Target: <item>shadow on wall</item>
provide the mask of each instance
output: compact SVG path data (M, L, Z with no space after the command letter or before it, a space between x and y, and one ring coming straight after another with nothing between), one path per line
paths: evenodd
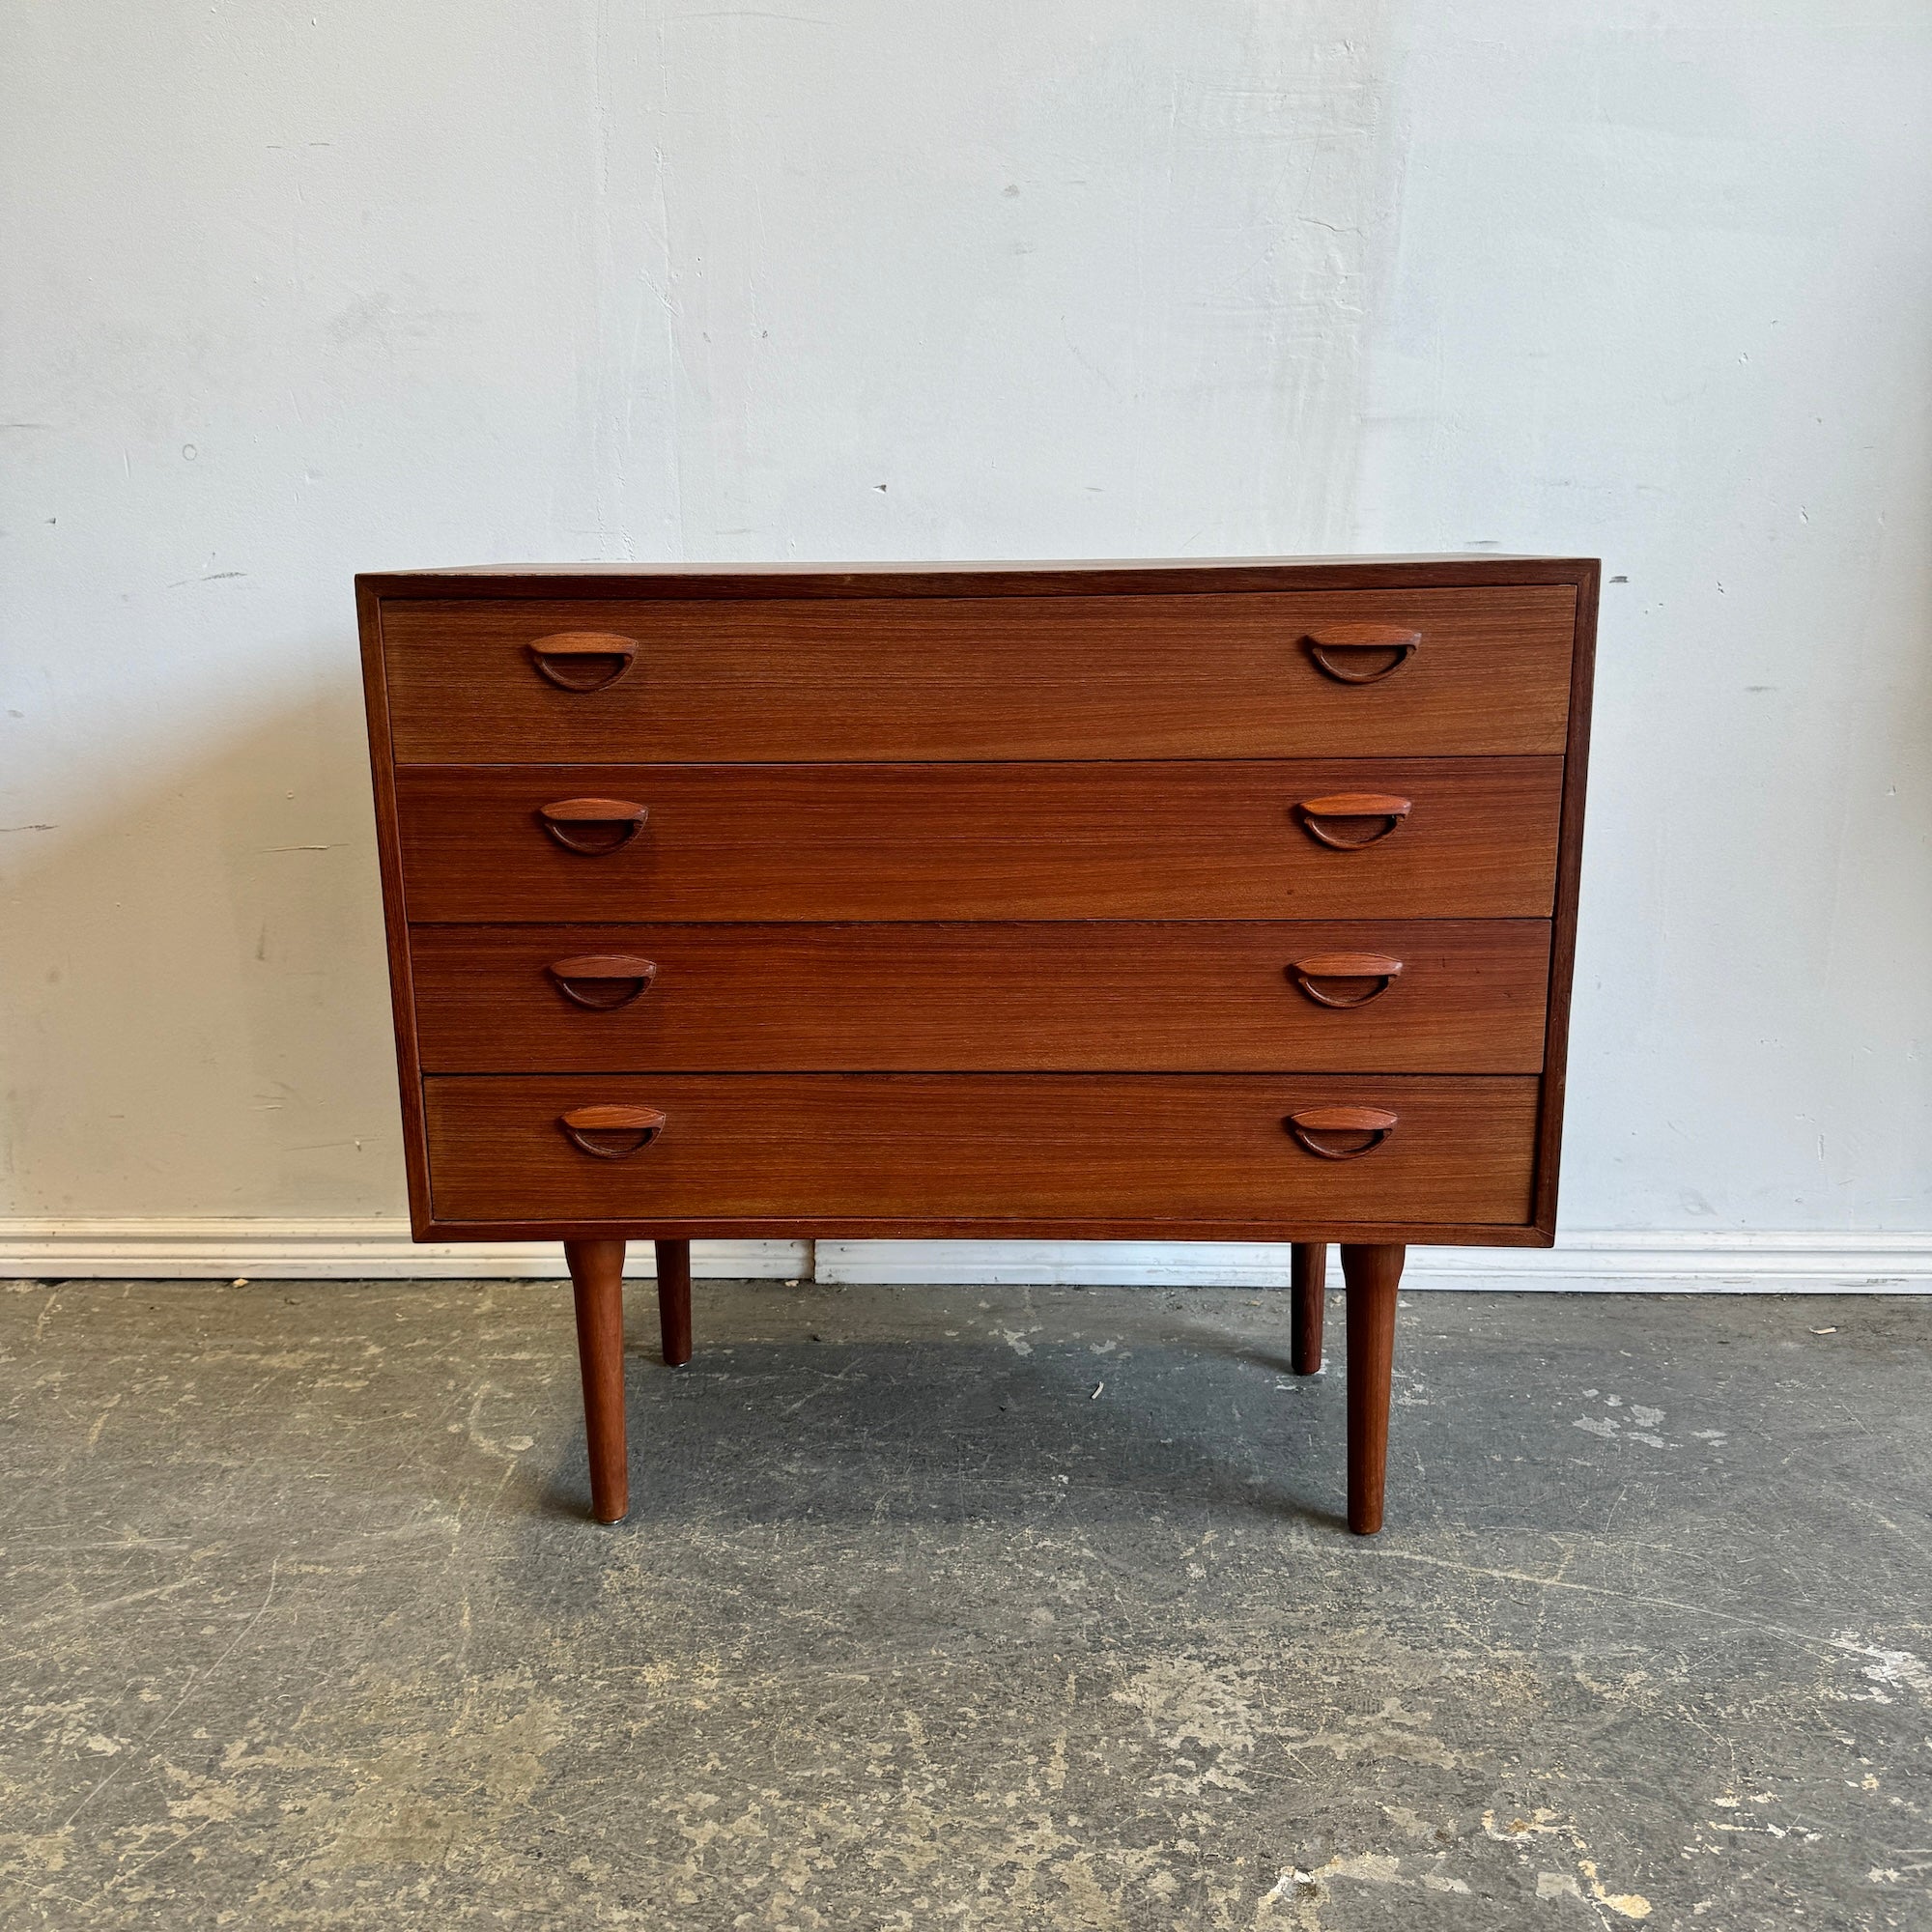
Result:
M327 667L327 682L226 736L163 721L135 755L156 764L137 773L103 770L93 791L71 780L62 792L81 808L50 806L0 838L7 878L0 961L9 1018L0 1138L0 1214L32 1216L369 1215L406 1212L368 760L354 647L333 638L307 652L277 648L278 661Z

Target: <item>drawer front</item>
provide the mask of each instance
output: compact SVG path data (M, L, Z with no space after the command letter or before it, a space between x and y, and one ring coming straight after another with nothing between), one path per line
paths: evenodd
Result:
M1097 1220L1524 1225L1529 1219L1539 1082L1532 1078L1352 1078L1341 1076L748 1074L533 1077L441 1076L424 1082L431 1193L438 1221L524 1223L727 1219ZM616 1125L583 1109L650 1110L664 1121L654 1139L629 1153L645 1129ZM1324 1109L1370 1109L1387 1127L1335 1126Z
M1424 590L952 598L384 601L380 615L395 757L402 763L626 762L1121 757L1558 753L1564 747L1576 590L1561 584Z
M1536 1072L1542 1065L1550 930L1546 923L1427 921L1404 923L1179 923L418 926L411 934L419 1052L425 1070L479 1073L685 1070L1234 1071Z
M1563 765L1561 758L917 766L415 768L397 773L399 830L408 916L416 923L1028 919L1549 918ZM611 814L601 825L580 822L584 810Z

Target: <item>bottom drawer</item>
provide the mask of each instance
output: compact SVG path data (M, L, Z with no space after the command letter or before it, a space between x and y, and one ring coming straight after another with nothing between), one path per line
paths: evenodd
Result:
M1534 1077L1339 1077L1332 1075L1116 1075L746 1074L668 1076L439 1076L424 1081L431 1200L436 1224L636 1222L1089 1222L1136 1227L1162 1222L1525 1225L1530 1220L1539 1084ZM563 1118L586 1108L656 1110L664 1125L640 1147L641 1126ZM1326 1119L1336 1108L1375 1110L1387 1127Z

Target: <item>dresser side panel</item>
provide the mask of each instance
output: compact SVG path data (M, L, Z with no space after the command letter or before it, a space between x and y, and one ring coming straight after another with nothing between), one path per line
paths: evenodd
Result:
M1567 1054L1572 1007L1601 578L1601 562L1585 559L1579 573L1557 862L1556 902L1552 936L1545 1057L1540 1108L1534 1224L1545 1244L1553 1243L1557 1219L1563 1122L1567 1092Z
M382 600L366 578L356 579L357 617L391 994L408 1192L413 1237L424 1240L432 1215L406 893L400 848L394 765L382 627Z

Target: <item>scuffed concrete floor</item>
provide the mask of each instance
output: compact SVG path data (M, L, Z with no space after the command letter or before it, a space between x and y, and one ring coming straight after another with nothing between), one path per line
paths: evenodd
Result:
M6 1689L0 1707L0 1925L29 1927L1032 1928L1699 1927L1703 1932L1932 1926L1932 1301L1406 1296L1386 1534L1366 1544L1341 1531L1343 1387L1286 1374L1286 1297L1249 1292L839 1290L699 1283L697 1362L677 1375L656 1365L651 1294L631 1294L634 1517L616 1530L588 1524L566 1290L554 1284L22 1284L1 1296Z

